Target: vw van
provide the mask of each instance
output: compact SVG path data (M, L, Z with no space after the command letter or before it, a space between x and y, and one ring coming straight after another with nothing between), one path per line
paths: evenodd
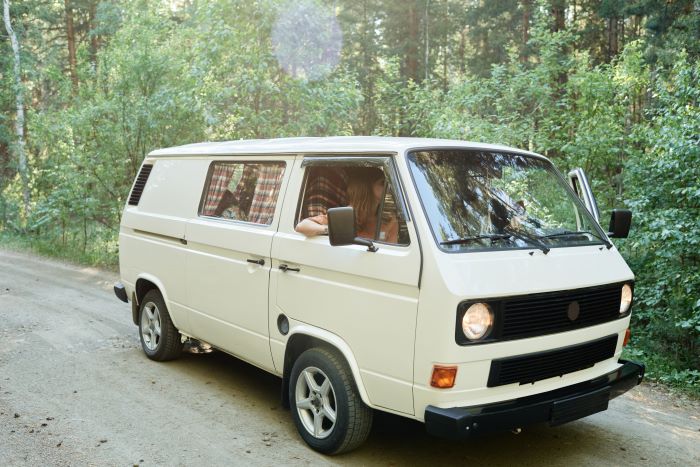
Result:
M305 443L321 453L336 454L356 448L369 436L374 410L419 420L432 435L458 439L540 423L558 425L605 410L609 401L643 381L644 365L619 358L628 339L635 277L610 239L628 236L632 213L614 209L607 230L600 226L598 208L582 169L562 175L545 156L505 146L436 139L364 137L326 137L203 143L156 150L145 156L124 208L120 229L120 282L115 285L116 296L129 303L145 356L158 362L177 358L187 340L203 342L280 377L283 402ZM301 223L314 222L315 235L298 232ZM363 202L355 196L358 189L368 195Z

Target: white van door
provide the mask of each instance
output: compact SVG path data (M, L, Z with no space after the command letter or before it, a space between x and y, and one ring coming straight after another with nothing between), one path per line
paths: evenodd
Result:
M292 328L299 323L329 332L343 340L351 350L359 368L363 384L373 405L413 415L413 361L421 254L416 234L406 208L392 158L388 156L308 156L297 161L288 190L287 199L297 201L297 206L286 206L272 249L270 325L270 343L278 372L282 371L285 343L289 336L284 336L277 327L277 319L282 313L289 318ZM308 237L294 231L299 219L321 215L329 208L348 204L347 187L350 178L358 173L357 167L374 167L383 170L386 178L382 214L393 227L378 229L375 241L378 251L370 253L366 247L357 245L331 246L327 236Z
M282 207L283 192L288 180L293 157L254 156L246 158L233 157L212 161L203 191L197 217L187 223L188 255L186 261L187 297L193 336L269 371L274 371L270 353L268 329L268 292L271 263L270 250Z

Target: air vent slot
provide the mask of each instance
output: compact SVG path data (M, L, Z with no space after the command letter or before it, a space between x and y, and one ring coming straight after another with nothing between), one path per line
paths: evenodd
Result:
M139 202L145 187L153 166L152 164L144 164L141 169L137 177L131 192L128 203L130 205L136 206Z
M487 387L492 387L514 383L527 384L557 376L563 375L591 367L603 360L613 357L617 344L618 339L616 334L582 344L570 346L554 350L492 360Z

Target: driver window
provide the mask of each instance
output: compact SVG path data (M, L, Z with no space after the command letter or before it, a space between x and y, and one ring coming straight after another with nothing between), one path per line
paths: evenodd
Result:
M406 223L397 205L395 188L383 168L347 164L349 165L309 166L307 169L302 198L296 225L303 221L310 222L321 225L327 225L327 212L329 208L351 206L355 209L356 224L358 236L378 242L399 245L406 245L410 243Z

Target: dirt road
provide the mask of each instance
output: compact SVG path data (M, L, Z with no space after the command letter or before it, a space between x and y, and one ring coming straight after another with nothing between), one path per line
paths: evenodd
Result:
M611 402L610 410L557 428L542 426L528 429L519 435L507 433L459 443L434 439L426 435L420 423L378 413L370 439L360 450L332 459L309 450L298 437L288 412L279 404L280 380L225 354L189 355L165 365L149 361L142 353L128 306L117 300L110 289L116 274L61 264L30 256L0 250L0 465L8 465L290 465L446 465L695 465L700 465L700 409L697 403L680 400L646 384Z

